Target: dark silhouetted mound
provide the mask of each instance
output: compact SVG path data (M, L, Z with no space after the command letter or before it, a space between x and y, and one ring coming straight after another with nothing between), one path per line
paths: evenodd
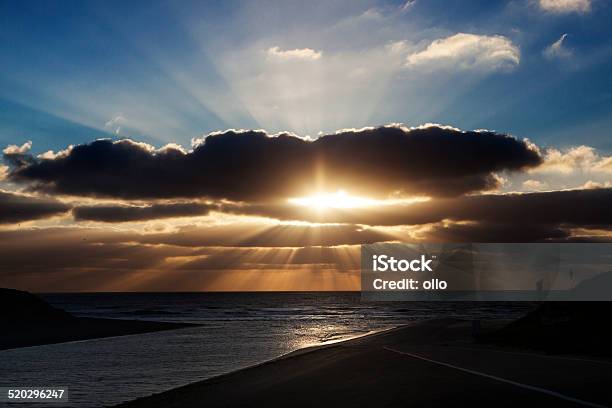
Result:
M22 324L30 322L60 322L72 320L74 317L68 313L60 309L53 307L36 296L27 292L11 289L0 288L0 323L5 324Z
M89 339L159 331L192 326L193 324L110 319L84 318L76 317L60 309L53 307L34 295L18 290L0 288L0 324L3 328L0 332L0 350L3 349Z

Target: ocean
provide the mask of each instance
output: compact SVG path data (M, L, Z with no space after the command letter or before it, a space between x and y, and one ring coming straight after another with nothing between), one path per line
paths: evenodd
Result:
M196 323L202 326L159 332L32 347L0 351L0 386L65 386L69 388L69 407L93 407L108 406L166 390L263 362L304 347L323 344L393 327L418 320L442 317L473 319L518 318L533 306L523 303L418 303L362 302L359 293L132 293L52 294L40 295L48 302L78 316ZM17 407L27 407L23 402Z

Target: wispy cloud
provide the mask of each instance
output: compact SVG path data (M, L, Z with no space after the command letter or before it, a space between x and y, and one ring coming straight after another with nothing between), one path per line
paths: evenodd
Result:
M557 13L570 13L574 12L583 13L589 12L591 9L591 0L539 0L538 4L541 9L548 12Z
M110 120L105 123L105 127L107 128L111 128L115 134L119 134L121 130L121 126L127 122L126 118L122 115L120 114L115 116Z
M568 34L564 32L559 39L544 49L543 54L546 58L550 59L559 58L566 58L572 56L572 50L568 48L564 45Z
M363 12L360 16L361 18L368 19L380 19L384 17L383 13L380 8L372 7Z
M430 43L424 50L410 54L405 62L408 67L425 67L430 68L434 66L467 70L481 70L485 71L506 70L516 67L520 62L520 50L512 41L503 36L494 36L458 33L449 37L438 39Z
M407 0L400 8L400 12L404 13L409 11L413 8L417 1L415 0Z
M267 56L272 59L279 60L297 60L312 61L319 60L322 56L322 51L317 51L313 49L309 48L286 50L282 50L279 46L275 46L267 49Z

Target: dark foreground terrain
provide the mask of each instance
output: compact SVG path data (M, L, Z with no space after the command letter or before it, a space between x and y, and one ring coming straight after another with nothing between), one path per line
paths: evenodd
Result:
M137 400L121 405L126 408L149 407L245 407L249 406L274 407L413 407L441 407L456 406L489 407L545 406L563 407L582 406L599 407L612 405L612 360L602 357L583 357L565 354L555 355L510 348L474 340L471 322L445 319L424 322L377 334L313 349L299 351L274 361Z
M84 318L76 317L62 310L51 306L36 296L26 292L10 289L0 289L0 325L2 329L0 333L0 350L4 349L98 338L142 333L174 329L192 326L188 324L112 319Z

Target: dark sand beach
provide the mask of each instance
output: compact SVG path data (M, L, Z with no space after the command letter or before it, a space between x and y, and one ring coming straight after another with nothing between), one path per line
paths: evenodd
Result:
M580 406L598 407L611 405L612 361L606 358L586 357L564 354L552 355L474 341L472 322L448 319L423 322L376 334L321 347L302 350L263 364L133 401L119 406L128 408L147 407L239 407L254 406L277 407L295 406L300 407L324 406L343 407L422 407L474 406L483 407L549 406L561 407ZM485 323L483 332L489 329Z
M136 334L189 327L194 326L190 324L129 320L88 318L76 317L60 309L51 306L36 296L26 292L10 289L0 288L0 323L2 327L0 334L0 350L13 348L117 336Z

